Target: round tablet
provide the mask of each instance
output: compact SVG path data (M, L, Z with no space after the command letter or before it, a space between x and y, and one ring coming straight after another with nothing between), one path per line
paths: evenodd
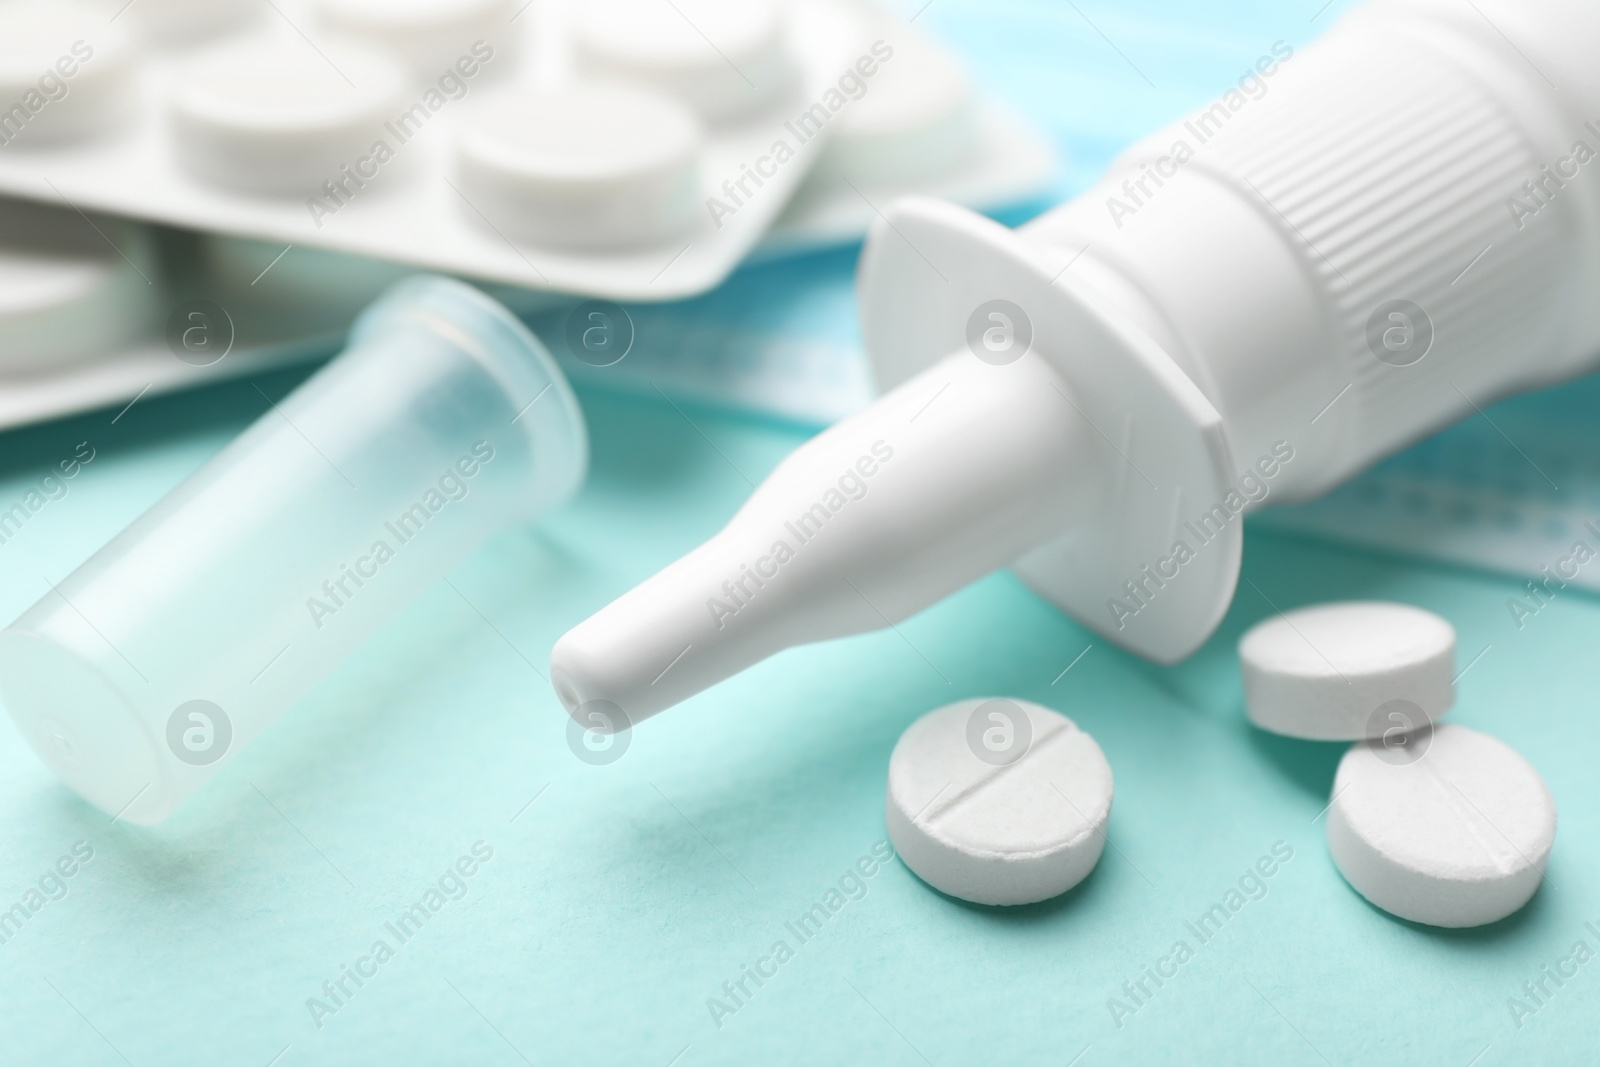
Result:
M53 4L12 2L0 4L0 126L0 147L42 145L85 137L109 128L124 114L136 91L133 51L123 29L106 21L98 10L74 3Z
M347 34L403 57L421 75L431 80L453 69L462 77L477 77L480 69L487 73L509 73L515 61L523 23L512 21L526 1L514 0L315 0L314 7L319 23L330 30Z
M1343 756L1334 783L1334 797L1327 813L1327 839L1334 862L1347 881L1375 906L1408 920L1441 927L1471 927L1493 922L1516 911L1531 898L1541 882L1556 829L1556 811L1550 792L1536 770L1504 742L1457 724L1434 726L1424 745L1418 737L1404 750L1377 740L1358 743Z
M687 230L698 212L698 172L703 133L692 113L674 101L622 85L576 84L559 89L503 93L474 111L458 133L456 164L466 214L503 232L541 244L573 248L621 247L656 243Z
M358 197L361 186L346 173L358 173L380 139L390 146L391 153L404 150L384 122L399 118L407 74L397 62L381 54L353 46L326 45L316 48L296 37L264 37L225 42L207 49L187 64L175 80L172 100L177 156L192 173L208 182L249 191L310 196L331 180ZM376 164L367 163L365 179L376 175Z
M574 13L572 40L577 62L591 74L645 82L686 102L708 121L719 122L744 119L771 106L793 84L794 74L787 47L785 10L776 0L585 0Z
M1408 730L1440 718L1453 706L1455 631L1449 623L1433 613L1407 605L1383 602L1342 602L1303 608L1267 619L1246 632L1239 645L1247 713L1257 726L1276 733L1313 740L1354 740L1380 737L1397 729Z
M0 199L0 376L15 377L47 374L66 365L113 353L122 345L141 335L159 314L156 257L146 228L98 216L92 225L75 211Z
M865 50L844 87L853 100L839 112L819 166L819 173L843 176L858 182L910 181L948 171L970 158L978 146L978 129L969 78L960 60L946 48L913 36L893 41L880 41L876 51Z
M886 810L888 834L902 860L924 881L946 894L984 905L1020 905L1048 899L1071 889L1090 873L1102 853L1113 794L1112 772L1099 746L1066 717L1034 703L1002 698L980 698L953 703L921 717L904 732L891 755Z

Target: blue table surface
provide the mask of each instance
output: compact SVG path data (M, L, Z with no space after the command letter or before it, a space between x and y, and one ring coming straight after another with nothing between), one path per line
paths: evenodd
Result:
M790 426L586 389L596 463L581 498L542 523L491 542L399 618L158 829L116 825L60 786L13 731L0 727L0 907L30 912L0 948L0 1064L869 1064L1328 1063L1593 1063L1600 956L1600 722L1594 714L1600 601L1566 592L1519 630L1505 607L1519 581L1356 552L1251 528L1242 591L1218 634L1186 664L1161 669L1104 645L1001 572L889 631L787 652L640 727L619 763L590 767L568 752L565 717L541 676L551 644L569 626L715 531L804 433ZM1457 625L1464 675L1455 719L1509 741L1543 773L1562 812L1547 882L1525 910L1489 928L1453 933L1396 921L1345 886L1326 855L1321 817L1341 747L1285 740L1251 729L1243 716L1234 645L1243 629L1279 608L1352 596L1392 598L1436 610ZM1042 906L988 910L940 896L891 859L857 882L844 875L881 850L887 756L905 725L935 706L972 695L1011 695L1059 708L1099 740L1116 772L1117 798L1105 858L1080 888ZM1176 4L935 3L924 23L969 51L983 79L1057 134L1075 162L1065 190L1131 138L1220 89L1276 37L1302 42L1323 25L1311 3L1187 11ZM0 550L0 616L16 615L265 410L252 383L235 383L0 436L0 507L19 498L44 469L88 441L95 460ZM1287 858L1203 945L1188 926L1273 853ZM818 902L838 909L804 941L789 925ZM1193 956L1159 984L1145 975L1182 940ZM389 928L417 902L438 908L404 938ZM282 373L254 383L280 397L298 378Z

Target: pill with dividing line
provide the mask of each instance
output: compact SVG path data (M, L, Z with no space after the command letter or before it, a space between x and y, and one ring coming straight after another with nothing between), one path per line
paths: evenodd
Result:
M1379 740L1358 743L1344 755L1335 778L1333 800L1327 812L1327 839L1335 864L1351 886L1379 908L1411 921L1442 927L1470 927L1490 923L1512 914L1530 900L1542 881L1556 829L1556 809L1552 795L1538 772L1510 746L1488 735L1456 724L1446 724L1413 734L1402 748Z
M1102 853L1113 794L1113 773L1098 744L1066 717L1034 703L1002 698L978 698L953 703L922 716L905 731L891 755L886 816L890 838L904 862L928 884L949 895L980 904L1017 905L1047 900L1074 887L1092 871Z

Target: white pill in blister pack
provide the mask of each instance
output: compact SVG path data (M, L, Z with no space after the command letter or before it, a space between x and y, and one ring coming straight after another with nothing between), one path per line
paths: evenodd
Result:
M106 132L130 112L134 103L135 48L124 28L107 22L92 8L66 0L58 5L15 1L0 4L0 148L17 149L54 147Z
M697 164L704 142L702 127L688 110L670 99L645 93L623 84L591 83L526 93L515 99L499 99L480 109L465 122L458 141L458 178L463 196L490 217L501 219L511 236L559 248L615 248L676 238L692 228L699 209Z
M603 78L629 79L647 83L685 102L711 123L744 120L771 106L796 78L786 44L783 7L774 0L676 0L668 5L656 0L585 0L572 11L572 42L575 61L584 72Z
M996 698L964 700L935 710L914 722L901 737L890 758L886 814L889 836L902 860L928 884L950 895L980 904L1017 905L1038 902L1066 892L1090 873L1101 856L1113 797L1112 771L1097 743L1065 716L1030 702Z
M950 172L979 147L975 97L966 68L954 54L933 42L908 36L881 60L881 78L841 119L817 169L819 179L849 179L874 185L898 181L909 183Z
M1556 810L1551 794L1537 771L1515 751L1497 739L1454 723L1413 734L1403 746L1370 740L1351 747L1340 763L1327 816L1327 840L1335 863L1348 882L1374 905L1403 918L1433 926L1466 927L1495 922L1525 905L1541 883L1556 830Z
M249 192L304 195L330 176L341 177L341 168L367 150L372 135L398 108L407 79L402 67L387 55L355 47L328 45L320 55L285 37L261 37L227 42L207 49L178 68L171 97L173 144L183 165L200 180Z
M1268 618L1247 631L1239 645L1247 711L1255 725L1280 734L1314 740L1354 740L1407 731L1438 720L1454 703L1455 629L1435 613L1408 605L1383 602L1342 602L1302 608Z

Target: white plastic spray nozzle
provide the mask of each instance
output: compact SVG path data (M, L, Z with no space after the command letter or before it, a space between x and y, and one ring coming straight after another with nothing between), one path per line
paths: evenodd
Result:
M885 397L868 411L835 426L798 449L762 484L722 532L565 635L552 653L552 680L570 711L592 701L608 701L634 723L788 646L876 629L906 617L1053 536L1099 498L1103 473L1063 380L1037 355L1003 366L988 365L965 351L950 356Z
M602 700L634 723L787 646L886 625L1007 562L1036 591L1106 640L1162 663L1184 658L1209 636L1228 608L1238 574L1244 513L1255 506L1315 496L1383 456L1498 397L1592 370L1600 346L1600 155L1600 10L1585 0L1378 0L1301 52L1278 41L1232 94L1130 150L1099 186L1015 232L940 201L908 199L891 207L866 244L858 284L866 346L885 396L869 410L822 434L781 466L720 535L569 632L552 651L553 682L568 711Z

